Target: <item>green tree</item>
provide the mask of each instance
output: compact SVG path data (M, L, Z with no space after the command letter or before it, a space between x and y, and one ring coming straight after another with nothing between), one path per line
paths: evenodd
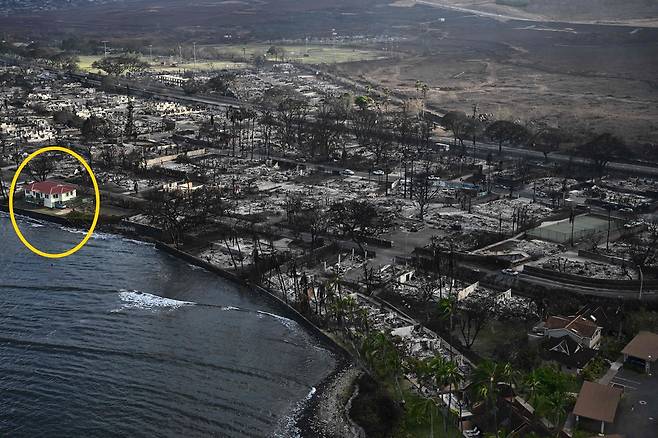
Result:
M417 424L423 424L426 418L429 417L430 421L430 438L434 438L434 419L438 409L436 402L430 397L420 397L413 400L410 409L411 414L414 418Z
M452 416L450 407L452 404L453 393L458 390L459 385L462 381L463 377L457 365L453 361L448 360L441 356L436 356L429 360L428 367L430 373L432 374L435 381L440 387L442 392L447 391L448 395L448 405L446 411L445 431L447 431L449 421Z
M603 172L609 162L615 159L627 159L631 157L629 149L626 146L622 139L609 133L605 133L595 137L589 141L578 146L575 151L577 155L581 156L590 160L599 172Z
M470 119L464 112L456 111L451 111L444 115L441 120L441 126L453 133L454 143L456 145L458 140L462 148L464 145L463 141L468 134Z
M547 128L549 129L543 129L536 133L529 139L529 147L543 153L546 160L550 153L558 151L562 142L564 141L564 136L562 132L557 129Z
M127 72L136 73L144 71L149 67L148 63L141 60L137 55L131 54L126 54L124 55L108 56L93 62L91 67L104 71L109 75L118 76L122 75Z
M401 391L399 385L399 375L402 369L400 356L395 345L389 336L384 332L375 332L364 338L361 347L362 354L372 372L381 379L394 378L398 392L401 396Z
M515 143L522 139L520 133L526 129L520 125L510 121L502 120L498 120L488 126L485 131L485 136L498 143L499 154L502 153L502 146L504 142Z

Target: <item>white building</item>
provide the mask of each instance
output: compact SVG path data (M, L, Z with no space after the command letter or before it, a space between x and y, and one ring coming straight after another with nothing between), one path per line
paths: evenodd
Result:
M25 195L27 201L42 205L48 208L54 208L64 206L66 202L73 200L77 197L77 191L75 186L54 181L45 181L28 184L24 189Z
M542 335L547 338L559 338L564 336L568 336L581 346L594 349L598 349L600 344L602 327L590 320L580 315L573 316L550 316L544 321L534 327L533 330L536 334Z

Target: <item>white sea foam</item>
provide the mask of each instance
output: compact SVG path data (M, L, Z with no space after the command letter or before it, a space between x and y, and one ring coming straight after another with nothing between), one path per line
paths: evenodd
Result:
M306 400L310 400L317 391L318 390L314 387L312 387L308 394L307 393Z
M276 438L301 438L301 430L296 425L298 419L309 401L317 391L315 387L311 387L309 392L304 399L294 404L291 411L279 420L276 425L271 437Z
M184 301L161 297L153 294L133 290L133 291L122 290L118 292L120 298L124 303L123 308L136 308L149 310L168 309L173 309L184 306L197 304L189 301Z
M122 236L106 233L99 232L95 232L91 235L93 239L104 240L117 239L121 239ZM88 231L79 229L62 226L60 229L70 233L77 234L86 235Z
M257 311L258 314L262 315L266 315L274 318L278 320L286 327L291 330L293 330L297 327L297 323L295 321L285 317L271 313L263 311Z
M151 243L125 237L119 234L106 233L102 232L94 232L91 237L92 239L103 240L114 240L118 239L135 244L149 246L156 246ZM88 231L69 227L61 226L60 229L67 232L71 233L76 234L86 235Z

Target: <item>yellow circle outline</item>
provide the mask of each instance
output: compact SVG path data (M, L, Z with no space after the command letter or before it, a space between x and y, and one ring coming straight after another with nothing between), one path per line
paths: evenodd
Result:
M27 157L18 168L11 183L9 197L9 213L13 228L18 237L24 245L34 253L42 257L54 259L63 258L72 255L82 248L92 236L98 220L100 212L100 191L94 174L88 163L77 153L69 149L58 146L50 146L38 150ZM15 189L19 176L26 165L33 159L39 155L53 151L57 151L66 153L74 157L83 165L89 174L94 187L95 197L95 210L93 220L91 226L80 243L70 250L60 253L48 253L40 250L31 245L25 238L18 227L14 214L14 208L13 201Z

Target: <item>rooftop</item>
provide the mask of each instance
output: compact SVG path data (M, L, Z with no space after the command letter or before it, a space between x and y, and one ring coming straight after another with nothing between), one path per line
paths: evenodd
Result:
M54 181L44 181L28 184L25 188L25 190L42 193L53 194L59 194L68 193L77 190L75 186Z
M579 393L573 412L576 415L591 419L613 423L615 418L617 408L623 392L621 389L588 381L585 381Z
M546 321L545 326L549 329L556 329L563 328L585 337L592 337L598 328L597 324L581 316L570 316L566 317L562 316L550 316Z
M633 357L653 362L655 362L658 357L658 334L646 331L641 331L627 344L621 352Z

